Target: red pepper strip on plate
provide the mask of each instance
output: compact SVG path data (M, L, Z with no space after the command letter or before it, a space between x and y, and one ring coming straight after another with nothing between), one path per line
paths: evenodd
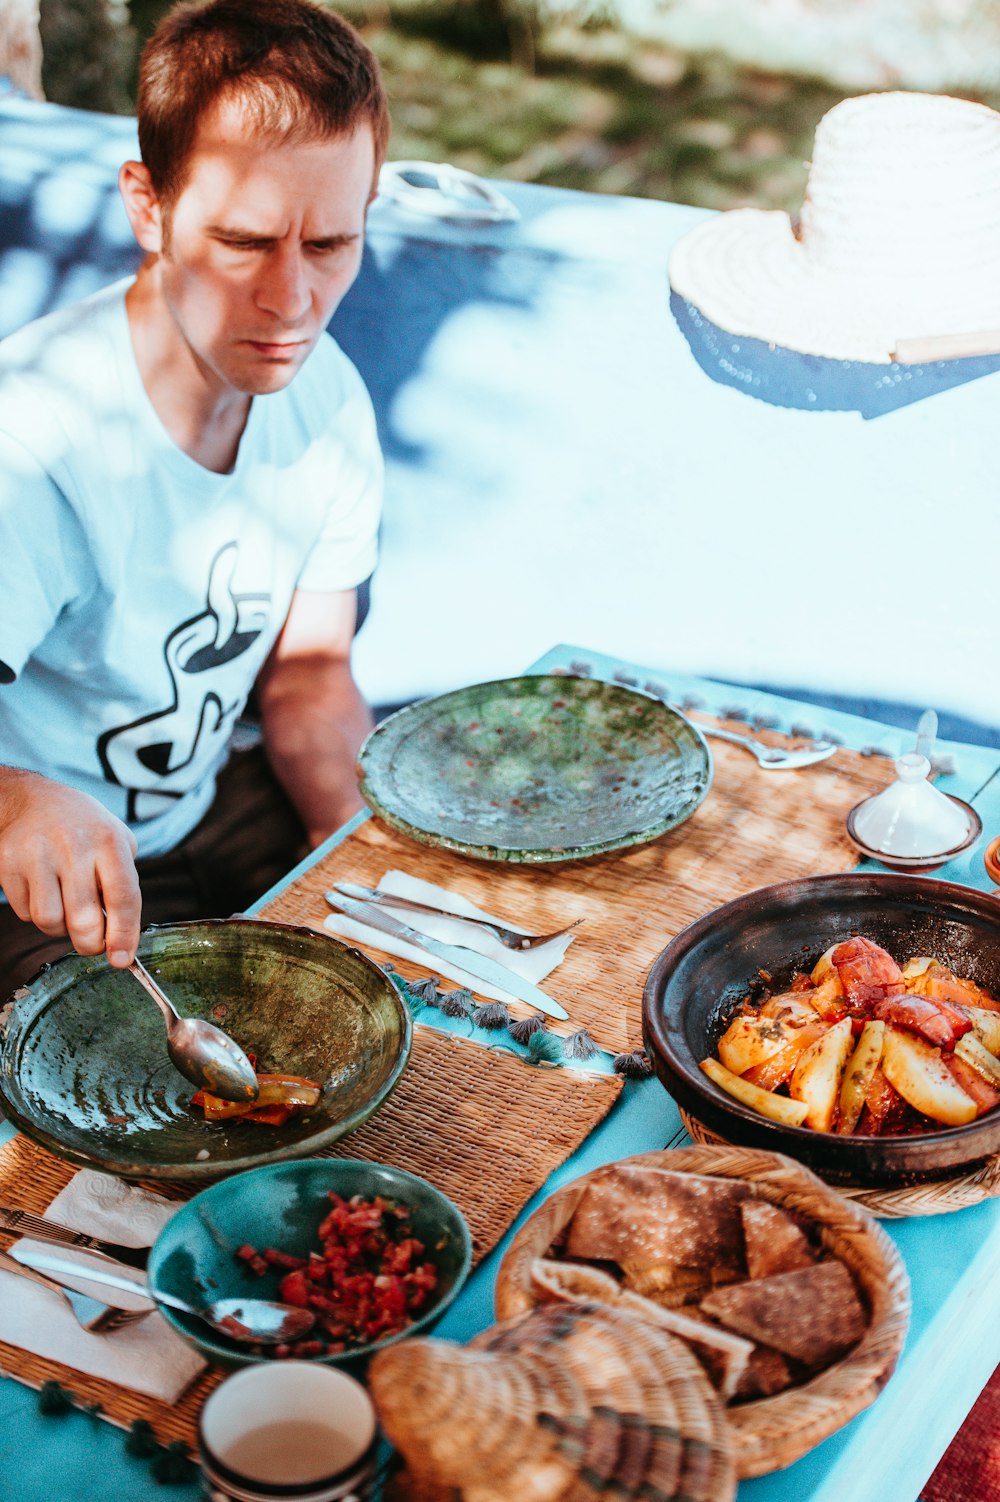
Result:
M255 1102L230 1102L201 1089L192 1098L192 1103L204 1110L206 1120L215 1121L240 1117L272 1125L283 1125L293 1110L310 1108L318 1103L322 1087L316 1082L295 1075L258 1074L259 1092Z

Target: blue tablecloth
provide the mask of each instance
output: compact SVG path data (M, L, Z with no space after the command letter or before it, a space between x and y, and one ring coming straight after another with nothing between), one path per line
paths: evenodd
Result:
M903 1255L912 1280L913 1314L911 1329L897 1372L875 1405L788 1470L740 1485L739 1502L912 1502L1000 1359L1000 1280L994 1275L1000 1243L1000 1202L994 1201L945 1216L884 1223ZM152 1480L148 1464L125 1455L122 1434L100 1421L75 1412L59 1418L40 1417L35 1393L13 1381L0 1382L0 1497L26 1502L137 1502L167 1495L181 1502L196 1502L195 1485L163 1490ZM596 1166L625 1155L686 1140L674 1104L656 1080L629 1082L611 1114L525 1209L517 1224L555 1187ZM958 771L942 783L945 789L975 803L986 830L979 846L936 874L984 889L990 887L981 860L987 834L1000 830L1000 754L987 748L952 745ZM462 1341L492 1322L492 1287L509 1235L477 1270L435 1333ZM826 712L823 719L853 747L879 745L888 755L903 749L913 737L853 716ZM540 672L586 658L597 676L611 677L634 666L576 647L559 647L535 664ZM674 673L669 680L681 693L698 694L710 711L732 700L732 689ZM760 694L747 705L748 711L774 714L786 725L803 716L804 705ZM663 667L637 670L664 676Z

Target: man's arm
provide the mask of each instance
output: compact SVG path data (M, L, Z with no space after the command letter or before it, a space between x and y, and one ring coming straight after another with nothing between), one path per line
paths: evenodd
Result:
M136 839L126 826L92 797L33 772L0 766L0 886L17 916L52 936L68 934L73 945L82 955L106 952L112 965L125 966L133 960L139 937L141 902L135 865Z
M314 848L364 805L358 791L355 767L358 750L373 724L372 717L352 678L350 658L356 615L356 591L326 592L296 590L284 627L258 680L265 747L272 767L299 812Z

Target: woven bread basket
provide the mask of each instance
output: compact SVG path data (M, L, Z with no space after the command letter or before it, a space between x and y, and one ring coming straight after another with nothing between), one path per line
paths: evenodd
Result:
M750 1181L759 1197L813 1222L823 1249L849 1269L870 1315L867 1331L852 1350L807 1382L772 1396L726 1408L737 1476L754 1477L788 1466L871 1404L888 1381L902 1348L909 1320L909 1284L903 1262L889 1238L867 1211L842 1197L803 1166L782 1155L734 1146L699 1146L648 1153L621 1160L625 1164ZM540 1297L532 1276L533 1263L544 1256L572 1218L590 1181L608 1170L609 1165L580 1178L552 1195L523 1225L503 1258L497 1279L495 1298L497 1320L507 1320L535 1306Z

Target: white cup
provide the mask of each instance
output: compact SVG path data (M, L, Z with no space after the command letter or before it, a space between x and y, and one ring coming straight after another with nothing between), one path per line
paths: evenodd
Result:
M212 1502L270 1502L277 1497L302 1502L346 1502L363 1497L375 1470L376 1424L374 1408L363 1385L339 1369L310 1362L276 1361L247 1366L221 1383L206 1400L199 1418L198 1435L204 1494Z

